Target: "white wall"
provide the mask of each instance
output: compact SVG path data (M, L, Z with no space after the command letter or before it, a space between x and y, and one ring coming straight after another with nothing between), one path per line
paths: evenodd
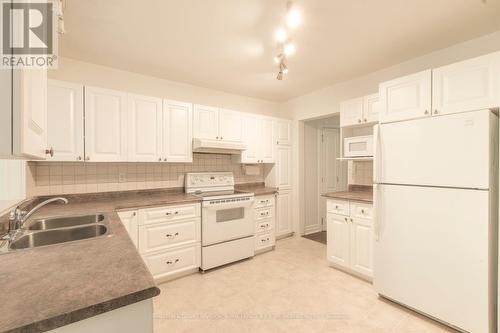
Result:
M500 50L500 31L462 43L398 64L346 82L330 86L296 98L285 103L285 109L292 114L294 119L299 120L309 119L337 113L339 112L339 103L344 100L361 96L377 92L379 83L430 68L441 66L482 55Z
M249 112L285 118L291 118L290 114L284 111L284 105L281 103L276 103L244 96L236 95L210 89L177 82L170 81L158 78L89 63L67 58L60 57L59 62L59 68L56 70L49 70L48 75L50 79L55 79L79 83L140 94L194 103L225 108L245 112Z

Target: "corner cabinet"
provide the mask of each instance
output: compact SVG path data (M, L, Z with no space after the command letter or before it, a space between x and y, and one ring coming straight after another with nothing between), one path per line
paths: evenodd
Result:
M83 102L84 89L83 85L53 80L48 80L47 115L47 146L53 149L53 156L47 155L47 161L83 161L84 157L84 100Z
M85 160L93 162L112 162L127 161L127 138L128 134L127 121L127 94L123 92L100 88L92 87L85 87Z
M373 279L373 205L359 202L331 199L327 199L327 259L330 263L333 266L354 274L368 280Z

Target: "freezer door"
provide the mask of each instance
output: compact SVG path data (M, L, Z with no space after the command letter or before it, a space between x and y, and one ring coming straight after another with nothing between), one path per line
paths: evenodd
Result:
M463 188L474 188L489 189L490 164L494 162L494 158L490 158L490 154L493 156L497 117L487 109L482 111L469 112L388 124L381 124L375 139L376 151L375 183L421 185Z
M489 219L489 191L386 185L376 185L376 217L374 255L374 286L379 294L469 332L488 333L493 316L494 281L488 270L494 266L488 261L494 255L493 247L489 248L494 242Z

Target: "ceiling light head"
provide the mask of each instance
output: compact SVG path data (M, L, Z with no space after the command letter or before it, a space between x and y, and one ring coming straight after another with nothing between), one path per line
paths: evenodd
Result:
M280 65L280 72L284 73L282 74L286 74L288 73L288 69L285 63L283 62L281 62Z
M277 42L280 43L284 43L287 39L287 33L285 29L283 28L279 28L275 33L275 37Z
M273 58L275 59L273 59L276 64L278 64L282 61L284 57L282 53L278 54L278 55Z
M296 49L295 45L293 43L289 43L284 46L284 54L287 56L293 55L295 53Z
M288 5L288 10L286 18L286 21L288 28L293 29L299 26L302 22L302 17L301 13L299 9L292 5Z
M280 81L283 80L283 72L280 71L277 76L276 79Z

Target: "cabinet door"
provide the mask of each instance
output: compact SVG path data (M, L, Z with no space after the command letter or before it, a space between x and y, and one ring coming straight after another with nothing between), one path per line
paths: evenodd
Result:
M164 100L163 117L163 155L167 162L192 162L192 104L174 101L170 101Z
M277 144L282 145L291 145L292 141L291 134L291 125L292 125L291 121L287 120L277 120L276 123Z
M47 146L53 149L54 153L53 157L47 156L47 160L62 161L83 161L84 155L84 129L83 90L83 85L65 82L61 81L49 80L48 84L47 99Z
M276 236L281 236L293 233L292 220L292 216L291 212L292 206L292 191L280 191L277 197L276 210L277 208L276 231Z
M138 227L137 212L135 211L125 211L123 212L118 212L118 215L123 225L127 231L132 241L137 248L138 246L138 232L139 234Z
M162 100L158 98L128 94L128 129L127 133L128 139L128 161L141 162L153 162L162 160L162 107Z
M193 130L193 137L203 139L210 139L215 140L219 135L219 109L215 107L204 106L200 105L194 105Z
M247 147L241 154L241 163L257 163L260 159L260 149L261 135L260 137L261 127L262 123L260 122L260 118L256 116L244 116L243 133L243 141Z
M328 214L327 219L327 259L331 262L339 266L346 268L350 268L350 226L348 221L348 217L346 217Z
M277 186L279 190L288 189L292 189L292 169L291 171L292 163L292 151L291 147L287 146L277 146L277 162L275 167L277 168Z
M492 54L442 67L433 70L432 77L433 75L433 115L442 114L446 114L499 107L500 103L500 52Z
M85 143L86 155L85 160L90 161L127 161L127 97L126 93L106 89L91 87L85 87Z
M351 238L350 242L351 246L350 261L352 270L367 277L373 277L373 241L372 220L359 218L352 218L351 229Z
M261 141L260 149L261 153L261 158L262 162L267 163L274 163L275 161L276 144L275 133L275 129L274 120L269 118L261 118Z
M386 82L380 84L379 88L380 98L380 112L379 119L381 123L391 122L405 120L420 118L430 116L431 106L431 69L421 72Z
M350 126L363 123L363 98L357 98L355 99L348 100L340 103L340 123L341 127Z
M34 159L44 159L48 156L45 152L48 147L47 144L47 70L43 69L22 69L18 70L14 70L13 83L13 96L14 118L13 120L14 128L13 154L19 156L27 156Z
M243 132L243 117L241 113L235 111L225 110L221 109L219 113L219 135L220 139L224 141L235 142L242 142Z
M366 123L378 122L379 118L379 111L380 105L379 94L377 93L378 94L374 94L366 96L363 99L364 106L363 107L363 122Z

